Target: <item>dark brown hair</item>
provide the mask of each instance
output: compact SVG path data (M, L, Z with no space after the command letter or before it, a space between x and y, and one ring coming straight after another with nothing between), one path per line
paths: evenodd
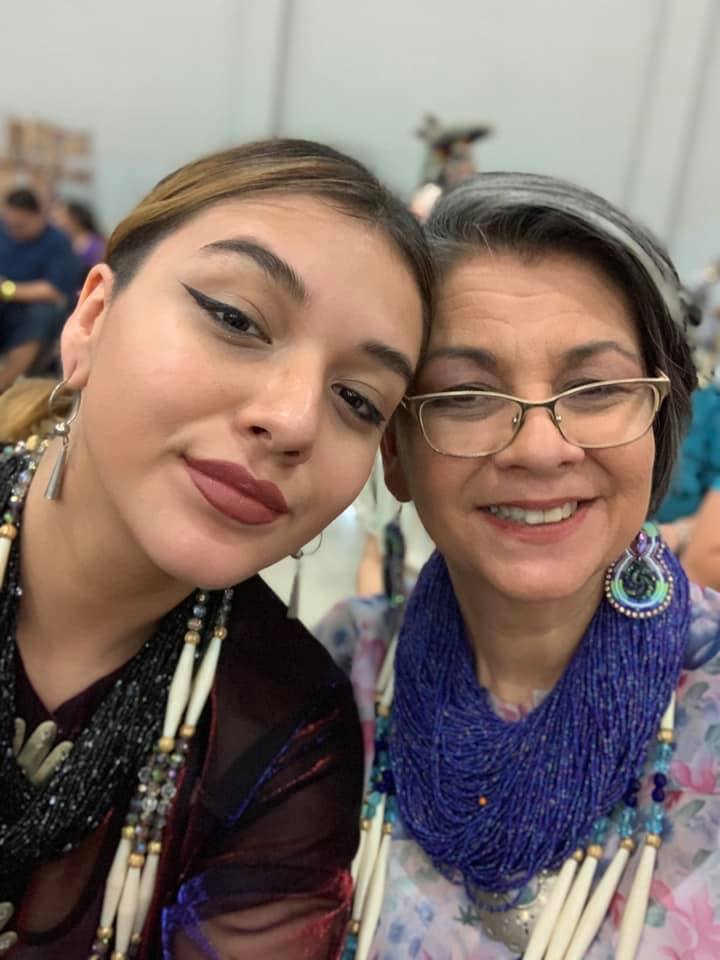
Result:
M116 289L120 290L129 284L149 254L160 241L205 208L229 199L248 198L267 193L305 195L319 198L346 215L364 220L377 226L399 253L415 279L422 300L425 339L429 328L432 291L432 263L422 229L403 204L361 163L325 145L300 139L270 139L229 149L203 157L180 168L162 180L117 227L109 238L106 259L115 274Z

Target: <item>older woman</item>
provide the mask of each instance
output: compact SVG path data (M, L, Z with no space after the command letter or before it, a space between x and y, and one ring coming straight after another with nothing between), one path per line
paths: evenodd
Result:
M6 450L0 462L0 949L20 960L253 958L323 960L338 956L348 912L362 778L361 744L351 688L328 656L254 574L303 546L354 499L371 472L384 424L401 400L420 353L429 306L430 256L418 224L362 165L322 144L275 139L232 149L193 162L164 178L112 234L105 263L93 267L62 337L63 383L50 399L54 413L61 397L71 406L48 445L34 441Z
M449 960L577 960L709 958L720 954L717 775L720 761L720 596L689 586L680 565L645 519L666 491L695 380L674 269L653 238L600 198L562 182L528 175L484 175L446 195L428 224L440 269L437 319L422 369L385 445L387 482L399 500L412 500L438 549L421 574L396 642L391 642L395 608L385 600L351 602L333 613L320 632L326 644L354 650L353 676L374 761L363 816L353 921L346 945L346 958Z

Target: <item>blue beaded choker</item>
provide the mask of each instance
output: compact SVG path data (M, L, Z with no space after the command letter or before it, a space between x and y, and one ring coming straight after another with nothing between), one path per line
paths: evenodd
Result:
M664 558L675 580L675 594L669 607L654 619L628 619L603 599L563 677L539 706L518 722L505 722L493 709L486 691L478 684L473 658L444 558L436 553L424 568L407 609L398 644L391 752L398 806L406 828L445 876L465 884L469 894L517 892L543 869L557 869L573 852L607 831L607 815L624 800L620 834L633 830L639 772L680 673L689 630L690 612L687 577L670 553ZM667 757L657 758L654 801L660 818Z

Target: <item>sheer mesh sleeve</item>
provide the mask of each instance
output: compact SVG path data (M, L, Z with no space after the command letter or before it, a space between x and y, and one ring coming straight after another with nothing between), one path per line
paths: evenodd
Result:
M245 756L226 770L215 796L202 799L213 824L175 901L163 914L163 946L165 959L188 960L215 958L222 960L334 960L339 954L348 917L351 892L349 866L356 848L362 785L362 761L359 726L349 684L340 684L318 694L311 712L265 734L253 751L266 764L249 793L246 784L252 774L253 758ZM233 797L243 797L238 809L233 806Z

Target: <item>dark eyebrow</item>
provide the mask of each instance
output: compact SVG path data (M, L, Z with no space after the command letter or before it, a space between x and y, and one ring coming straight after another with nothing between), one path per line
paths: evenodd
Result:
M271 250L255 240L237 237L213 242L202 247L202 252L215 253L230 253L251 259L266 273L269 278L283 286L293 299L303 306L309 299L308 291L303 281L288 263Z
M570 349L560 355L561 362L567 366L580 363L606 352L614 352L634 362L642 362L640 357L634 352L611 340L599 340L589 342ZM442 347L430 352L426 358L425 365L437 359L446 358L467 360L485 368L495 371L499 366L497 358L490 351L480 348L465 346L456 347Z
M586 360L592 359L599 354L610 352L616 353L634 362L642 363L642 358L633 351L612 340L600 340L589 342L565 351L561 356L562 363L568 366L581 363Z
M411 381L414 375L413 365L408 357L403 353L389 346L378 341L371 340L361 344L361 350L368 355L376 359L384 366L401 377L407 384Z
M495 371L499 366L497 358L489 351L479 348L467 346L459 346L455 347L441 347L431 351L425 359L424 364L425 366L438 359L445 358L467 360L485 368Z

